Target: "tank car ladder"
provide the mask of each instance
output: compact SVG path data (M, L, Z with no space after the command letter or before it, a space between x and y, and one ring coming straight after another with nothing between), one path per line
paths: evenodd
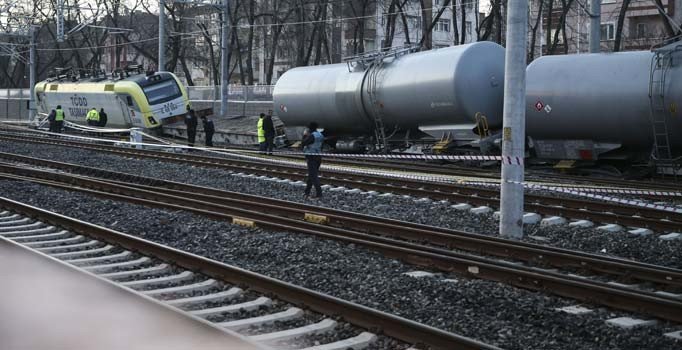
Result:
M388 142L386 134L385 126L383 122L383 106L379 100L377 93L378 91L378 82L383 66L383 57L378 57L370 67L367 78L368 80L368 86L367 91L373 111L374 131L377 143L377 148L384 152L388 152Z
M673 174L677 173L674 168L675 163L672 157L672 152L669 137L669 131L667 121L670 112L666 107L666 98L665 93L667 73L673 64L672 59L672 55L677 49L661 51L656 52L651 61L649 85L650 117L652 125L653 139L654 143L652 153L653 160L657 169L663 170L664 174L666 168L670 168Z

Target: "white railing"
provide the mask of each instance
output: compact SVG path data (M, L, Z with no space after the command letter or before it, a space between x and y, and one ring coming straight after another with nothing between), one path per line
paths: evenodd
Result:
M274 89L274 85L258 85L252 86L234 85L230 85L228 89L228 100L231 102L269 101L273 100L272 94ZM187 89L190 101L220 101L220 86L188 86Z
M0 89L0 119L23 120L27 120L29 117L29 109L28 107L30 99L30 89Z

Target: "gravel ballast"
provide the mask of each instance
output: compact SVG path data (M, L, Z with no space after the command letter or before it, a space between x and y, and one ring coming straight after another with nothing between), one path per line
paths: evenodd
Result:
M656 326L625 331L605 324L606 319L630 314L593 307L595 312L579 316L556 312L554 308L577 304L573 301L528 291L488 281L461 278L455 275L415 278L402 275L416 268L363 248L300 234L249 229L179 211L173 212L92 197L84 194L55 189L39 185L15 181L0 181L2 196L8 197L214 259L362 304L508 349L676 349L681 345L661 334L675 330L669 323L660 323Z
M193 184L299 202L304 202L302 186L236 175L220 169L197 167L168 162L145 159L134 159L73 148L14 142L3 142L0 146L0 151L89 166L150 177ZM613 233L599 231L593 228L572 228L565 225L543 227L536 225L525 225L526 241L599 254L605 254L648 263L682 269L682 240L663 241L656 234L645 236L634 236L625 231ZM498 235L498 221L490 214L475 215L465 211L459 211L450 207L452 203L446 204L428 201L415 202L415 198L405 198L398 196L369 195L325 190L325 198L310 202L317 205L425 224L484 234Z

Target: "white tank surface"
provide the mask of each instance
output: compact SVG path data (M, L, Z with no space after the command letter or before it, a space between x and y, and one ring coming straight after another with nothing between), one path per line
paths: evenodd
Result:
M341 126L343 130L354 132L362 132L367 130L369 121L363 111L360 96L360 89L365 72L351 72L348 65L344 63L296 68L289 70L278 79L273 92L273 102L277 115L287 127L308 125L311 121L315 121L324 128Z
M651 64L654 53L647 51L633 52L548 56L536 59L527 67L526 112L526 132L529 137L538 140L588 140L592 142L620 144L628 148L645 149L653 146L653 132L651 119L649 95ZM664 95L669 135L672 148L682 147L682 98L682 55L676 54L673 66L666 74Z
M501 127L504 66L504 49L495 43L481 42L410 54L394 58L387 58L376 75L376 101L370 98L368 91L372 74L367 74L372 70L351 69L345 64L295 68L286 72L278 81L274 90L274 102L279 118L288 126L306 125L309 121L317 121L322 127L339 132L369 132L374 124L372 116L378 112L373 102L378 102L384 124L391 128L398 126L405 129L422 126L468 124L475 124L475 115L480 112L486 116L491 127Z

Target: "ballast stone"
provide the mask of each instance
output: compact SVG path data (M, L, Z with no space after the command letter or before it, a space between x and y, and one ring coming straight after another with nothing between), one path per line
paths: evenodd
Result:
M677 340L682 340L682 330L677 330L679 331L668 332L670 333L664 333L664 336Z
M540 223L541 226L549 226L560 225L566 223L566 219L562 217L556 216L553 216L542 219Z
M435 276L435 274L430 272L424 271L413 271L409 272L402 273L410 277L418 278L427 277L431 277Z
M453 208L456 210L468 210L472 208L473 207L469 204L465 203L458 203L460 204L452 205L451 208Z
M668 234L659 236L659 239L667 241L674 240L682 239L682 233L673 232L673 233Z
M485 206L482 206L478 207L470 209L470 213L478 215L482 214L486 214L492 212L492 209L489 207Z
M542 219L540 215L536 213L527 213L523 215L523 223L526 224L535 224L541 221L541 219Z
M583 307L579 305L571 305L573 306L568 306L560 308L555 308L556 312L557 311L563 312L575 315L580 315L589 313L593 312L593 310L588 308Z
M594 223L588 220L578 220L568 224L569 228L570 227L588 228L594 226Z
M655 325L658 322L655 320L647 320L637 319L629 317L620 317L606 320L606 324L618 327L625 329L632 329L638 327L642 327Z
M640 236L647 236L653 234L653 231L649 229L645 228L635 228L637 229L629 230L628 232L633 235Z
M608 224L606 225L600 226L596 228L596 229L600 231L611 232L619 232L623 230L623 227L619 225L615 224Z

